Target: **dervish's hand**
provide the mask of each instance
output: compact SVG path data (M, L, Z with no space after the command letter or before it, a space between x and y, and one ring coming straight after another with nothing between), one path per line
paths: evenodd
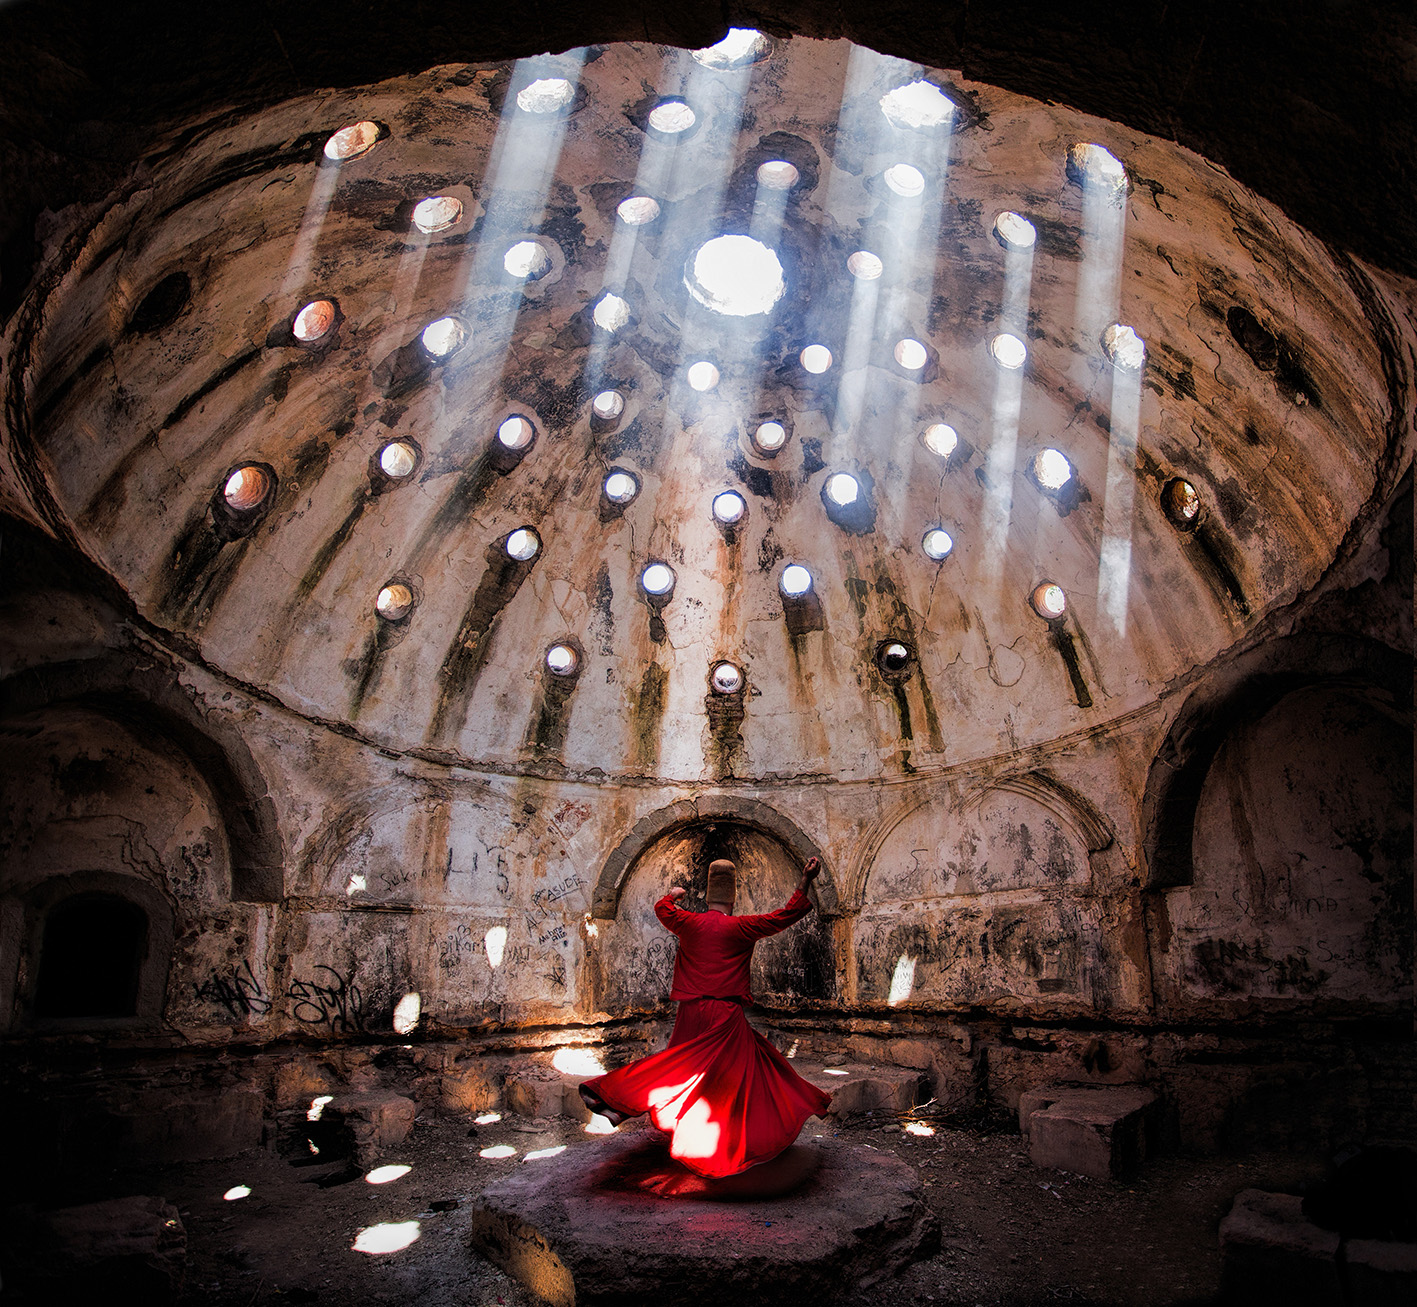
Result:
M810 882L816 878L820 873L822 868L820 859L815 856L811 856L806 862L803 867L802 874L804 880Z
M687 892L685 888L680 886L674 886L669 892L669 897L676 900L683 897Z

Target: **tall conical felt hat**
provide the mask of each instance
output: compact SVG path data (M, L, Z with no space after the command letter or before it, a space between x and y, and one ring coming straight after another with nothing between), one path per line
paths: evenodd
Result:
M733 862L723 859L718 859L711 862L708 869L708 881L706 898L708 902L725 902L734 900L736 885L736 867Z

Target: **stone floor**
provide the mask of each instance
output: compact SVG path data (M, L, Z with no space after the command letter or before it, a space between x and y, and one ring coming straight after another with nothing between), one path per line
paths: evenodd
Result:
M492 1122L424 1114L407 1141L384 1160L410 1169L384 1185L371 1184L345 1164L295 1166L271 1149L229 1160L96 1176L72 1202L136 1193L164 1196L179 1208L188 1233L187 1277L180 1303L248 1307L260 1304L310 1303L437 1307L535 1307L536 1299L468 1248L470 1200L482 1187L522 1166L557 1167L560 1147L596 1147L579 1122L562 1119L534 1122L509 1113ZM1130 1183L1103 1181L1036 1168L1010 1125L931 1124L934 1135L908 1134L899 1117L878 1113L843 1124L809 1121L803 1140L823 1134L894 1154L917 1169L942 1226L942 1251L867 1295L872 1302L963 1304L1200 1304L1213 1302L1219 1282L1217 1227L1236 1193L1245 1188L1284 1190L1321 1173L1320 1159L1272 1155L1219 1159L1156 1158ZM352 1250L361 1231L389 1224L417 1237L398 1251L372 1255ZM6 1300L14 1307L39 1301L13 1293L14 1279L6 1272ZM235 1186L249 1187L249 1196L227 1201L222 1195ZM7 1205L26 1200L24 1187L5 1194ZM919 1123L931 1122L928 1107L915 1113Z

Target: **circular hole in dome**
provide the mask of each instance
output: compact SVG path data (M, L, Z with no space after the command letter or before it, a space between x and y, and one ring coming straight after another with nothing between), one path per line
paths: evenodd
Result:
M1162 502L1164 510L1173 524L1187 530L1197 524L1200 510L1200 497L1193 484L1182 478L1175 478L1168 482L1162 491Z
M757 29L730 27L725 37L714 45L690 52L695 61L708 68L715 70L729 70L747 66L765 59L772 52L772 41Z
M383 446L379 453L379 466L384 475L394 480L399 480L407 477L413 472L417 463L417 450L410 444L404 441L391 441Z
M641 584L646 593L655 596L665 596L673 590L675 583L675 574L669 566L661 562L654 562L645 567L641 576Z
M558 676L571 676L576 670L579 663L579 656L575 648L565 643L556 643L549 647L545 656L545 663L551 673Z
M620 220L629 226L640 226L654 221L660 215L661 205L650 196L636 195L623 200L617 207L617 215Z
M877 663L882 671L892 675L897 675L909 669L913 658L912 651L908 645L898 640L891 640L882 643L877 650Z
M684 281L694 299L712 311L726 316L745 317L768 313L785 292L783 269L776 253L762 242L746 235L732 234L712 238L698 248L685 272Z
M575 97L575 87L568 79L557 77L536 79L520 90L516 97L517 107L524 112L538 115L555 113L567 107Z
M757 446L764 451L775 452L783 447L787 439L787 432L784 424L774 421L769 421L760 424L755 430L753 438Z
M434 234L447 230L457 224L462 218L464 207L460 199L452 196L434 196L423 199L415 206L412 213L412 224L423 234Z
M933 83L921 79L896 88L880 98L879 105L886 118L894 127L910 129L925 129L939 127L951 121L955 111L955 104Z
M696 121L696 115L690 106L681 99L666 99L657 104L648 114L648 124L651 129L665 135L679 135L693 127Z
M800 172L791 162L779 159L766 161L757 168L756 176L759 186L769 190L782 191L789 191L800 181Z
M847 258L847 267L852 276L860 280L875 280L881 277L884 269L883 261L873 253L863 250L855 252Z
M376 599L375 608L378 615L388 621L398 621L408 616L414 606L414 595L409 587L401 583L390 583L380 590Z
M1066 597L1062 588L1055 583L1045 581L1036 586L1030 597L1031 605L1039 616L1049 621L1059 619L1066 611Z
M928 361L928 352L921 342L912 338L904 338L895 345L894 354L896 362L904 369L911 371L920 371Z
M522 527L514 531L508 536L505 547L507 554L516 561L527 561L536 556L541 546L541 541L537 532L529 527Z
M525 449L530 445L535 435L535 426L524 415L511 415L500 424L497 431L497 439L506 448L513 451Z
M730 525L740 521L746 512L747 505L743 497L733 490L722 491L713 498L711 508L713 517L722 524Z
M831 367L833 360L832 352L825 346L820 344L810 344L802 350L799 357L802 366L807 372L817 375L823 374Z
M623 504L631 502L639 493L639 484L635 477L625 471L614 471L607 476L603 485L604 494L612 503Z
M884 173L884 181L891 191L904 198L916 198L924 192L925 178L920 170L909 164L899 163L887 168Z
M835 473L826 482L826 494L833 502L842 507L848 506L856 502L860 494L860 486L855 478L845 473Z
M366 120L349 125L334 133L327 141L324 147L325 159L335 162L344 162L358 157L372 148L380 139L380 129L376 123Z
M597 301L592 314L594 325L612 334L624 327L630 321L630 306L624 299L608 292Z
M1023 341L1018 337L1009 333L1001 333L993 338L990 345L991 353L1000 366L1010 370L1017 370L1023 366L1027 357L1027 350Z
M616 390L606 390L598 393L593 397L591 406L593 414L598 418L605 421L612 421L617 418L623 413L625 406L624 396Z
M951 552L953 548L953 540L949 533L943 529L936 527L927 531L922 540L922 548L926 555L933 560L940 561L946 558Z
M958 446L958 434L952 426L944 423L936 423L927 427L923 433L922 440L928 450L942 458L949 458Z
M229 507L237 513L249 513L261 506L272 489L272 477L264 468L254 465L242 465L231 472L223 486L223 498Z
M313 342L326 335L334 325L336 313L334 304L328 300L318 300L307 304L298 312L293 322L292 331L296 339L305 342Z
M796 598L805 595L812 589L813 583L812 575L806 567L798 564L789 564L783 571L780 581L780 589L785 596Z
M711 673L710 682L713 690L719 694L728 695L736 694L743 687L744 679L741 669L731 662L722 661L714 665Z
M699 392L706 392L713 389L718 383L720 379L719 369L713 363L701 360L694 363L687 369L686 375L688 382L692 389Z
M1107 356L1118 369L1136 372L1143 368L1146 356L1146 345L1132 327L1122 324L1113 324L1105 329L1102 338L1103 349Z
M1034 248L1036 240L1036 229L1032 223L1017 213L1010 211L1004 211L997 216L993 225L993 230L997 240L1008 249L1023 250Z
M552 269L551 255L541 243L530 240L515 242L506 252L503 262L504 268L508 275L521 280L536 281L547 275Z
M1124 165L1107 149L1095 143L1082 143L1070 146L1067 153L1067 171L1070 179L1082 185L1113 193L1125 191L1127 176Z
M467 328L456 318L450 316L438 319L426 326L421 335L422 345L429 355L436 359L447 358L457 351L465 341Z
M1040 486L1047 490L1054 491L1062 489L1073 478L1073 467L1066 455L1054 448L1048 448L1038 452L1033 461L1033 474Z

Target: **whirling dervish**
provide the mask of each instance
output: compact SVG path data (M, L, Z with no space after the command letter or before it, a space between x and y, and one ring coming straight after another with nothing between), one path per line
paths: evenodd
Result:
M777 1157L793 1143L808 1117L828 1111L832 1097L800 1077L779 1050L748 1025L743 1009L751 1003L750 965L755 942L785 930L813 910L806 890L822 869L814 856L806 861L798 887L783 907L772 913L733 916L737 869L731 861L717 860L709 865L706 911L689 912L677 904L687 891L677 886L655 904L656 917L679 939L670 997L680 1005L667 1049L580 1085L584 1103L616 1125L646 1111L657 1128L671 1135L670 1156L703 1178L730 1177Z

